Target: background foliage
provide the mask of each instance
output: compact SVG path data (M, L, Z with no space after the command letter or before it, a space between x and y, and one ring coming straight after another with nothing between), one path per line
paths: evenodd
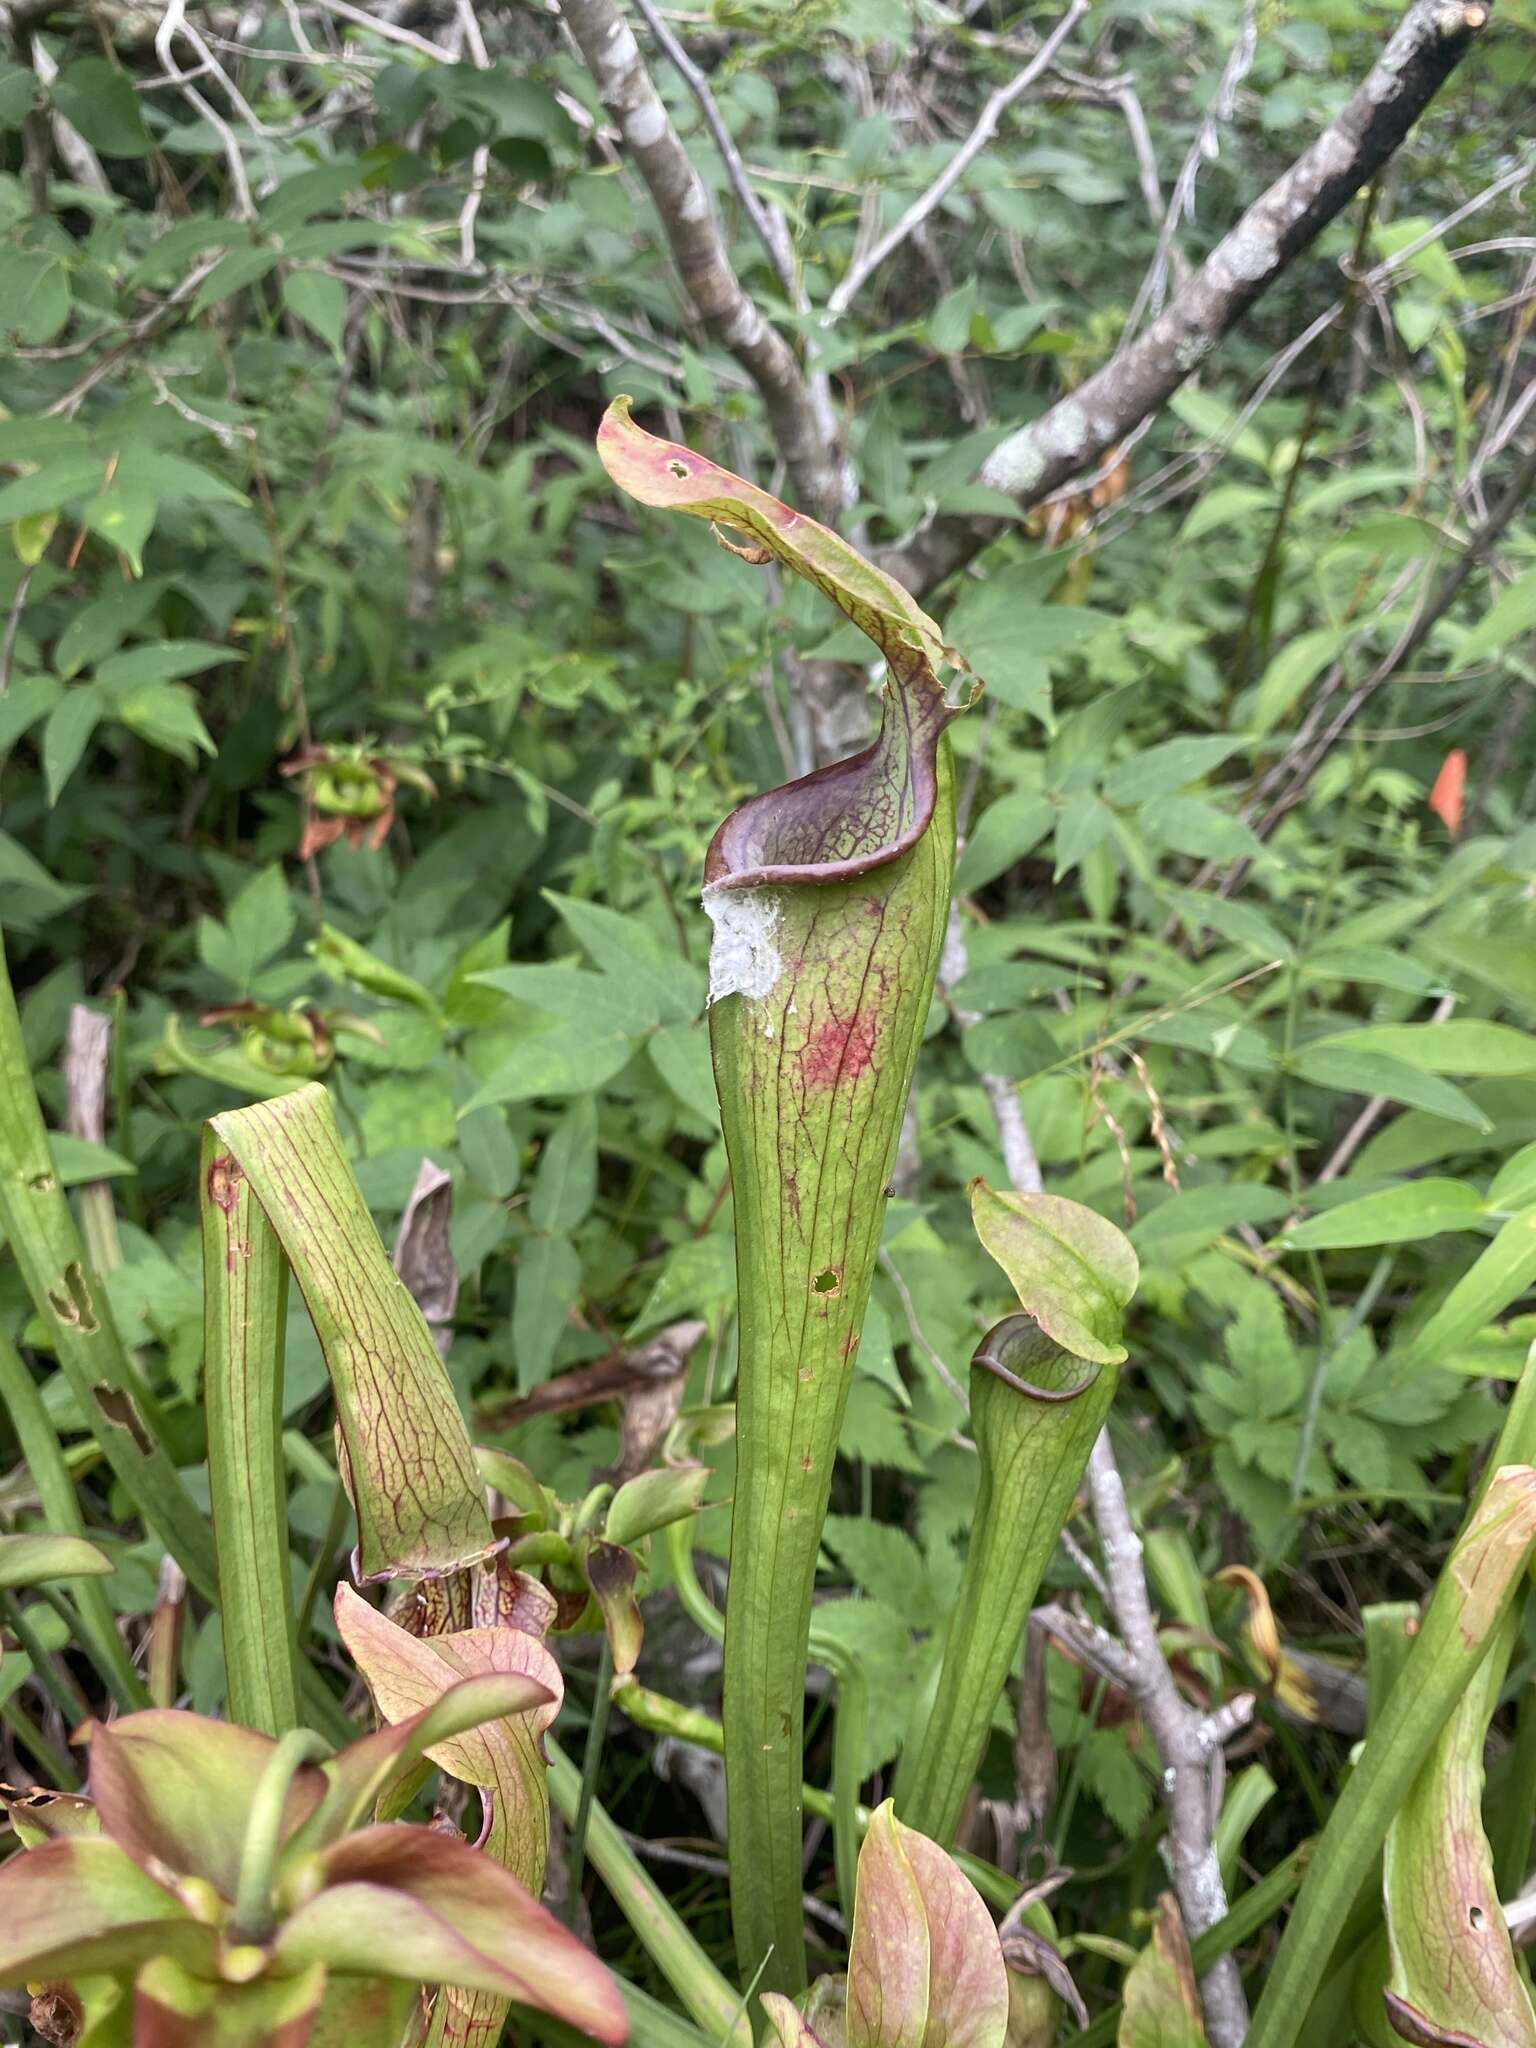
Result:
M1357 1725L1362 1607L1427 1588L1530 1336L1536 1261L1536 529L1523 513L1276 818L1308 709L1373 679L1531 442L1533 253L1518 180L1532 77L1529 6L1509 3L1410 143L1154 424L1086 489L1028 517L973 479L986 451L1107 359L1159 250L1160 214L1182 165L1189 191L1165 253L1194 260L1336 109L1375 56L1390 15L1349 0L1096 9L924 229L833 319L818 312L847 266L930 180L1048 20L877 0L723 0L665 18L703 66L758 191L784 211L809 311L786 305L683 80L652 45L654 73L757 297L830 373L857 490L848 529L892 547L946 515L1011 515L972 568L927 602L990 687L955 735L963 773L962 939L933 1012L827 1530L824 1618L872 1672L868 1772L888 1766L957 1577L975 1476L961 1408L933 1360L958 1370L1007 1294L969 1232L965 1184L1004 1176L984 1075L1013 1083L1049 1187L1131 1223L1144 1274L1114 1431L1151 1544L1154 1591L1202 1685L1264 1691L1254 1749L1277 1787L1246 1846L1264 1867L1322 1816ZM756 396L679 300L652 211L554 13L325 6L35 17L0 64L0 901L38 1083L57 1126L69 1005L108 1005L116 1021L106 1147L60 1138L64 1177L112 1184L121 1250L110 1301L195 1470L201 1458L197 1127L213 1111L322 1073L386 1238L426 1155L452 1175L460 1299L448 1369L479 1426L573 1499L618 1452L612 1406L506 1422L509 1403L696 1316L690 1399L723 1398L734 1371L731 1209L703 1031L702 850L731 804L806 759L805 663L857 654L814 598L616 500L590 447L602 404L625 389L654 426L782 488ZM1159 1889L1152 1766L1119 1696L1050 1660L1057 1789L1030 1854L1077 1871L1057 1902L1063 1930L1129 1937ZM338 1554L318 1347L296 1309L287 1368L296 1571ZM707 1837L712 1797L662 1782L650 1741L615 1723L604 1798L639 1833ZM711 1659L658 1600L650 1637L673 1690L710 1703ZM7 1266L0 1321L32 1351L60 1428L80 1426ZM203 1620L183 1640L185 1696L206 1711L223 1697L218 1627ZM719 1877L677 1871L677 1893L706 1939L726 1935ZM1265 1652L1229 1565L1257 1572L1287 1648ZM142 1543L113 1596L147 1613L158 1558ZM105 1527L121 1515L82 1435L78 1476ZM1012 1802L1011 1731L1000 1722L983 1789ZM1120 1978L1102 1941L1073 1959L1091 1999ZM1299 355L1287 347L1342 289L1347 314Z

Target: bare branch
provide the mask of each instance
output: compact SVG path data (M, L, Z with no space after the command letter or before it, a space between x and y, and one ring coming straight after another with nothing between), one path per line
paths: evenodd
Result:
M1203 1716L1180 1695L1159 1641L1142 1564L1142 1544L1136 1533L1107 1430L1099 1437L1089 1460L1089 1481L1115 1616L1133 1668L1126 1682L1163 1761L1169 1826L1167 1856L1180 1909L1192 1940L1226 1916L1227 1902L1213 1838L1211 1765L1215 1754ZM1234 1957L1222 1957L1200 1983L1211 2048L1240 2048L1248 2028L1247 2006Z
M411 49L438 62L450 63L454 60L448 51L412 30L394 23L382 15L370 13L362 7L350 4L350 0L318 0L318 4L328 13L359 26L385 39Z
M460 261L467 270L478 267L475 226L489 177L490 149L489 143L480 143L473 152L468 189L459 214ZM456 0L456 13L464 44L476 69L483 71L491 68L486 44L471 0Z
M1058 49L1087 9L1087 0L1072 0L1066 13L1014 79L991 94L973 128L940 174L912 204L897 223L854 262L827 300L826 317L831 321L842 314L871 275L922 225L961 179L995 134L1003 113L1048 68Z
M1485 0L1414 0L1365 80L1338 117L1246 213L1142 337L1034 423L1011 435L995 449L981 470L981 480L1032 504L1083 470L1163 404L1275 280L1312 242L1392 154L1490 18Z
M690 56L651 0L634 0L655 41L692 92L721 157L732 186L754 228L788 300L796 304L802 297L782 216L765 205L753 187L744 162L715 99L705 73Z
M979 1077L994 1117L1005 1166L1011 1185L1024 1192L1041 1193L1043 1183L1039 1165L1018 1098L1017 1084L1001 1076L985 1072ZM968 966L967 948L957 905L953 902L938 976L939 988L947 999L952 988L964 977ZM979 1014L951 1004L953 1015L963 1031L980 1020Z
M1195 139L1176 178L1166 213L1160 224L1155 256L1127 320L1126 337L1136 332L1148 307L1154 316L1161 311L1166 295L1170 264L1176 253L1176 236L1181 220L1193 218L1195 190L1202 162L1213 161L1219 156L1221 124L1235 114L1237 93L1252 64L1258 44L1256 10L1251 3L1244 8L1237 38Z
M1244 811L1249 814L1268 796L1269 806L1253 825L1260 838L1267 838L1302 797L1327 755L1375 694L1410 660L1457 598L1470 576L1501 536L1536 484L1536 446L1535 442L1515 470L1500 501L1441 580L1431 599L1419 608L1394 645L1329 721L1323 721L1320 708L1304 723L1290 749L1263 780ZM1229 894L1250 865L1245 861L1233 868L1223 882L1222 894Z
M611 0L562 0L562 13L606 108L615 118L654 203L688 297L709 331L749 372L761 393L775 440L806 509L825 514L839 506L839 482L833 450L820 429L804 376L792 350L744 291L734 271L707 194L656 91L629 25Z
M1128 1694L1136 1680L1136 1667L1128 1652L1112 1635L1091 1620L1074 1614L1058 1603L1049 1603L1034 1610L1031 1618L1095 1673Z
M176 84L189 105L204 119L220 138L234 194L233 211L238 219L249 221L256 217L256 210L238 139L224 116L190 82L192 75L182 71L173 53L174 40L178 32L191 35L185 22L186 0L170 0L155 34L154 46L166 76Z

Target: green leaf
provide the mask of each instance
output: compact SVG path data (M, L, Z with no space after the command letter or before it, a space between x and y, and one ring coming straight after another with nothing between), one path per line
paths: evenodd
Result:
M653 1471L639 1475L620 1486L608 1506L603 1533L613 1544L628 1545L697 1511L713 1476L708 1466L696 1466Z
M1536 1276L1536 1208L1535 1204L1512 1215L1407 1344L1392 1353L1388 1363L1396 1380L1439 1365L1443 1359L1453 1354L1523 1294Z
M586 1095L604 1086L628 1064L635 1050L635 1040L624 1032L611 1028L599 1013L587 1019L584 1026L546 1024L529 1031L496 1066L460 1112L464 1117L488 1105L570 1095Z
M1409 1183L1339 1204L1305 1221L1276 1241L1287 1250L1374 1246L1418 1241L1446 1230L1475 1229L1487 1214L1483 1200L1472 1186L1456 1180L1433 1178Z
M1009 2008L1008 1973L995 1928L983 1900L943 1850L920 1833L901 1824L889 1799L872 1815L858 1861L857 1890L847 1983L847 2048L1004 2048Z
M0 130L14 130L20 128L36 101L40 85L36 74L26 65L0 59Z
M719 1128L719 1105L715 1087L707 1032L696 1025L679 1023L662 1027L647 1038L646 1051L661 1078L684 1105L709 1127Z
M1200 500L1189 514L1179 532L1180 541L1191 542L1213 530L1239 531L1245 519L1251 524L1256 523L1249 515L1263 514L1266 519L1272 518L1276 500L1272 490L1250 485L1230 484L1212 489Z
M54 806L77 765L103 713L101 695L92 685L81 685L67 691L49 714L44 728L42 752L45 779L50 807Z
M190 310L193 318L238 292L260 282L271 273L279 260L278 252L270 247L234 247L218 260L198 290Z
M26 345L45 344L54 340L68 322L72 301L70 274L58 257L42 251L0 250L0 303L4 325L0 330L8 339Z
M50 93L54 106L93 148L109 156L130 158L148 155L153 146L130 75L125 70L100 57L84 57L65 66L51 84Z
M116 1843L101 1837L77 1837L51 1842L8 1859L0 1871L0 1978L12 1984L123 1969L131 1970L152 1955L169 1953L216 1968L217 1940L212 1930L192 1922L178 1897L144 1873Z
M1251 720L1256 736L1264 736L1285 717L1322 670L1342 651L1349 638L1348 627L1323 627L1297 634L1272 658L1258 684Z
M1450 1083L1380 1051L1363 1049L1335 1038L1300 1048L1292 1062L1292 1070L1301 1078L1328 1089L1403 1102L1484 1132L1491 1128L1487 1119L1467 1095ZM1354 1034L1342 1034L1342 1040L1350 1040Z
M0 1588L11 1589L28 1587L60 1579L110 1574L115 1568L111 1560L94 1544L77 1536L27 1533L0 1535Z
M1502 650L1536 624L1536 565L1532 565L1512 584L1503 589L1493 604L1462 640L1447 671L1450 677Z
M1281 1190L1256 1183L1236 1182L1200 1187L1174 1193L1140 1218L1131 1231L1131 1240L1140 1254L1178 1262L1188 1258L1215 1239L1236 1230L1240 1225L1270 1223L1289 1212L1291 1201Z
M966 1030L963 1043L966 1058L976 1072L1017 1080L1027 1079L1055 1065L1061 1057L1060 1048L1042 1018L1025 1013L984 1018Z
M1161 1897L1151 1939L1126 1978L1117 2048L1208 2048L1199 1993L1187 1938L1176 1900L1170 1892Z
M634 1342L689 1314L708 1315L736 1297L736 1239L728 1232L715 1231L699 1238L690 1238L669 1252L644 1304L626 1335Z
M1025 1310L1055 1342L1075 1356L1107 1365L1117 1365L1128 1357L1122 1339L1123 1312L1135 1292L1139 1265L1130 1241L1113 1224L1083 1206L1056 1196L993 1191L978 1179L971 1188L972 1221L983 1246L1005 1271Z
M1489 1189L1485 1204L1489 1212L1517 1210L1536 1202L1536 1141L1526 1145L1502 1163Z
M56 677L39 674L18 679L0 700L0 755L8 753L16 740L53 709L62 697L62 688Z
M1270 451L1262 435L1253 426L1239 427L1237 413L1216 394L1186 382L1169 401L1169 409L1204 440L1224 446L1229 444L1233 453L1267 472L1270 464Z
M42 513L58 510L98 490L103 480L104 465L99 457L67 454L45 463L32 473L0 486L0 522L21 520Z
M213 756L218 750L203 721L191 692L179 684L146 684L117 695L111 711L115 717L154 745L190 766L195 764L199 750Z
M595 1197L597 1178L597 1114L594 1096L580 1096L557 1125L546 1142L534 1178L529 1201L529 1219L540 1232L567 1233L577 1228L587 1217Z
M158 507L153 496L116 479L108 489L89 500L82 508L81 517L85 526L126 557L135 576L143 575L143 548L154 528Z
M135 1173L137 1169L129 1159L105 1146L75 1137L67 1132L49 1132L49 1144L61 1186L68 1187Z
M965 893L981 889L1034 850L1051 830L1057 810L1046 797L1016 793L995 801L982 815L961 850L955 880L956 891Z
M167 500L245 506L248 499L225 478L186 457L153 447L132 445L124 453L116 475L139 490ZM237 658L227 649L222 658L226 660ZM206 643L170 643L177 646L187 644L198 646Z
M283 297L288 310L320 336L339 361L341 357L346 308L346 289L340 281L320 271L290 270L283 280Z
M581 1289L581 1261L575 1249L565 1236L537 1236L528 1240L520 1254L512 1323L512 1339L519 1389L526 1392L547 1379L552 1369L556 1350Z
M1527 1075L1536 1069L1536 1037L1505 1025L1477 1019L1452 1020L1436 1023L1370 1026L1316 1041L1310 1050L1331 1048L1388 1057L1426 1073L1483 1076Z
M1069 874L1085 860L1113 829L1114 816L1099 798L1090 793L1070 799L1061 812L1054 841L1055 861L1054 880L1059 881Z
M111 655L97 663L95 681L110 692L130 691L151 683L169 682L237 661L241 657L231 648L210 642L174 639L160 640Z
M1153 799L1140 807L1136 817L1144 837L1171 850L1197 858L1223 860L1264 858L1264 846L1250 827L1213 804L1193 797L1173 796Z
M622 988L633 993L664 1022L687 1022L697 1018L704 1000L704 978L689 962L663 948L638 921L598 904L581 901L546 890L543 894L593 961Z
M1425 943L1432 956L1486 983L1516 1007L1536 1020L1536 949L1529 937L1477 936L1442 927L1428 933Z
M656 1027L661 1009L621 978L566 965L520 964L470 973L469 982L497 990L561 1023L568 1031L579 1032L584 1042L630 1036Z

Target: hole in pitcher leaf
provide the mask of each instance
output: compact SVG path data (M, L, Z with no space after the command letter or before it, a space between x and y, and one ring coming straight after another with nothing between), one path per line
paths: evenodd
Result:
M1486 1925L1486 1915L1481 1907L1475 1905L1469 1908L1469 1923L1473 1930L1479 1932L1483 1931Z
M85 1336L97 1335L99 1326L83 1270L78 1261L72 1261L62 1272L59 1286L48 1290L48 1301L60 1323L77 1329Z
M679 460L673 459L668 461L667 468L674 477L681 479L687 477L690 473L687 465Z
M140 1454L146 1458L152 1455L154 1446L131 1396L124 1390L102 1383L93 1388L93 1398L99 1411L109 1424L127 1432Z
M812 1279L810 1286L813 1293L822 1296L834 1296L841 1292L842 1272L839 1268L829 1267Z

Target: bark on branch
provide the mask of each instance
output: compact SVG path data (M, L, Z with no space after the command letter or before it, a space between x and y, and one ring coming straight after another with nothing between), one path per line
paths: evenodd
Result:
M835 453L819 428L806 381L793 351L745 292L734 271L708 195L658 95L630 26L612 0L562 0L561 11L607 110L613 116L654 203L687 296L710 333L748 372L760 391L776 445L789 470L802 507L828 517L840 502Z
M981 469L982 481L1032 504L1092 465L1141 421L1159 409L1282 272L1303 252L1390 157L1489 20L1485 0L1414 0L1378 60L1338 117L1244 215L1141 337L1040 419L1003 440Z

